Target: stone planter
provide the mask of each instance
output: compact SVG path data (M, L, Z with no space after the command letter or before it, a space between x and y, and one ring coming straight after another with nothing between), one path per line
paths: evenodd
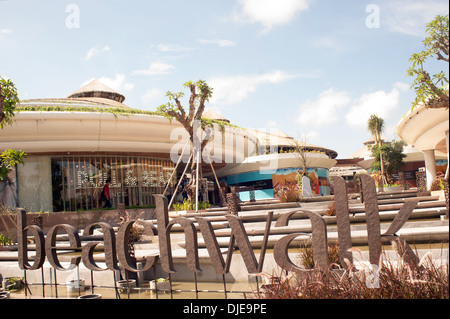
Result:
M120 289L135 288L136 286L136 280L132 279L128 279L130 280L121 280L117 281L117 287Z
M180 216L184 216L189 214L202 213L207 212L207 210L197 210L199 211L193 210L182 210L180 211L170 211L169 214L172 217Z
M83 291L87 289L87 288L85 285L85 280L83 279L79 279L81 280L71 280L67 282L66 281L66 285L68 292L78 292L79 290Z
M4 277L2 281L2 288L5 289L14 290L18 290L22 288L23 286L23 282L17 277Z
M151 280L149 284L151 290L154 291L157 289L158 291L163 290L166 292L166 290L170 290L170 285L169 281L163 280L165 281Z
M89 294L87 295L79 296L78 299L102 299L102 295L98 294Z
M10 299L10 292L6 291L1 291L0 294L0 299Z
M439 190L437 191L431 191L431 196L439 196L439 200L441 200L445 201L445 195L444 190Z
M391 186L387 187L383 187L383 191L382 192L378 189L380 188L376 188L377 192L383 193L384 191L384 193L395 192L400 192L404 189L403 188L402 186Z
M52 226L59 224L68 224L78 229L83 229L88 225L95 222L105 222L112 225L117 225L118 219L118 210L97 210L93 211L73 212L61 212L39 213L27 213L27 225L34 225L37 223L42 224L44 233L45 235ZM131 209L127 210L130 214L131 218L134 219L136 215L142 213L139 218L146 219L154 219L155 208L143 208L141 209ZM14 225L9 220L5 220L6 225L9 229L13 229ZM0 232L6 231L5 225L0 222Z
M0 251L18 251L18 246L16 245L11 245L1 246L0 244Z

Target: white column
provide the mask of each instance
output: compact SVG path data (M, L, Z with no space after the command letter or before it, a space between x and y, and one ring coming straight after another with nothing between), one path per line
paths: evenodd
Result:
M436 164L435 153L434 149L430 150L424 150L424 155L426 172L427 184L427 189L429 190L432 183L435 180L436 176Z

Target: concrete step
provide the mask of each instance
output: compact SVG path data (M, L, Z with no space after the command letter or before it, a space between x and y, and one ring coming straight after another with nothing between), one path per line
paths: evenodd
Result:
M418 193L417 190L404 190L406 191L386 192L377 193L377 198L380 199L403 198L408 198L412 197L423 196L424 193Z
M443 208L447 207L445 201L438 200L435 200L431 201L423 201L418 203L416 207L419 208ZM379 211L398 210L403 206L403 203L399 203L395 204L379 205ZM351 213L360 213L365 211L365 209L364 204L360 204L354 206L349 209Z
M439 219L441 215L445 215L446 211L445 201L433 200L419 202L410 219L431 218ZM188 218L196 224L195 217L205 217L213 223L214 229L227 228L228 223L226 218L227 212L219 213L216 212L212 214L207 213L194 213L187 215L179 215ZM242 219L244 223L257 222L265 222L267 218L267 212L273 209L258 210L241 212L237 215ZM380 218L387 220L392 220L403 205L403 203L379 205ZM358 203L352 203L349 208L351 222L365 222L365 209L364 204ZM280 215L297 209L304 209L313 211L323 215L327 206L318 207L316 204L315 207L301 207L278 209L274 209L273 220L277 220ZM324 216L328 222L333 223L335 216ZM296 214L290 219L306 219L306 217ZM181 227L174 225L173 232L182 231ZM157 229L157 224L156 220L150 220L154 225ZM389 213L383 216L383 212ZM170 217L178 217L174 215Z
M444 215L446 210L431 210L415 209L412 213L408 220L410 222L415 222L417 227L421 226L426 218L428 220L431 219L439 225L446 222L440 220L440 216ZM249 235L263 235L265 228L265 222L261 221L257 223L244 223L246 230ZM311 228L309 220L305 219L293 219L290 224L302 223L307 224L297 229L294 228L297 226L293 226L295 231L293 232L302 232L309 229L309 233ZM382 212L380 215L380 223L388 223L392 222L397 214L397 212ZM365 223L366 219L364 214L357 214L357 215L349 217L351 225L360 224L360 225ZM277 233L288 234L291 229L284 227L271 227L271 233ZM230 227L225 229L217 230L215 233L217 237L223 237L230 236L231 232ZM333 226L337 225L336 218L335 216L323 216L325 223L329 226ZM422 223L419 225L416 223ZM448 221L446 223L448 226Z
M448 224L443 226L425 227L409 227L403 228L396 234L398 235L409 243L421 244L422 243L449 243L449 228ZM305 233L305 235L301 235L291 243L292 247L298 247L303 244L310 244L311 240L307 227L292 227L288 226L284 231L285 233L270 234L268 241L268 248L273 248L277 241L288 233L295 233L293 232ZM363 229L352 229L351 234L352 244L356 246L363 246L368 245L368 241L367 230ZM249 236L250 245L254 248L261 248L263 239L263 235L256 235L254 236ZM338 240L338 236L336 231L330 231L327 234L329 244L337 244ZM229 241L229 236L225 237L218 237L217 240L220 247L224 248L228 247ZM206 244L202 238L198 238L198 244L200 248L205 248ZM385 245L390 243L387 239L382 237L382 241ZM177 244L184 248L186 243L182 242ZM387 229L387 227L381 227L382 231Z
M420 196L422 197L418 197L410 198L412 197L406 198L403 197L399 198L394 198L382 199L378 199L378 203L379 205L392 204L403 203L407 201L415 200L419 200L420 202L435 201L439 201L439 196Z

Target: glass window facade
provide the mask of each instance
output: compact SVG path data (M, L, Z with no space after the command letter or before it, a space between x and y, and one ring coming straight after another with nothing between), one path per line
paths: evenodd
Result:
M153 194L162 194L166 185L174 186L176 175L171 179L175 164L169 160L136 156L66 156L52 159L52 177L53 211L66 211L87 210L101 208L103 204L100 198L102 191L107 179L111 179L109 187L112 207L117 207L118 203L123 203L127 206L148 206L154 204Z

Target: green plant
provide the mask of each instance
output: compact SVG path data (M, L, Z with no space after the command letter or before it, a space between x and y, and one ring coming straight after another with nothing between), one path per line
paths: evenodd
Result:
M14 244L13 243L13 242L9 237L4 235L0 233L0 246L5 246Z
M378 146L378 150L381 150L382 148L383 141L381 136L384 131L384 120L376 115L377 114L372 114L368 120L367 127L368 131L373 135L375 142L375 144ZM383 152L379 152L378 156L379 160L380 173L382 177L384 182L386 182L385 168L384 161L384 156Z
M205 210L211 207L211 204L208 202L199 202L198 204L198 208L201 210Z
M429 58L434 58L428 66L435 64L436 61L443 61L449 64L449 19L448 15L445 16L437 15L431 22L426 25L426 33L427 37L423 40L423 51L413 54L409 60L412 66L407 70L407 75L415 78L410 88L414 89L416 97L412 104L412 109L421 104L428 108L444 108L448 109L449 105L449 81L445 70L448 70L448 64L444 66L443 70L436 74L432 75L425 69L426 61L430 62Z
M194 210L195 208L195 203L191 204L188 203L190 202L186 199L184 199L182 203L175 203L172 205L175 211L181 211L190 210ZM210 208L211 204L208 202L198 202L198 209L200 210L204 210Z
M395 172L402 171L405 164L404 160L406 156L403 152L403 150L406 145L405 141L394 141L390 142L385 142L381 145L381 155L379 151L379 145L374 145L368 149L372 152L371 156L376 160L371 164L370 169L373 171L381 171L381 166L380 155L384 156L383 157L385 171L387 175L387 179L383 184L390 184L391 181L389 180L390 176Z
M5 79L0 75L0 129L2 129L7 125L13 124L14 110L15 112L16 105L19 101L18 92L13 82L9 79Z
M186 198L184 199L182 203L175 203L172 205L175 211L189 210L190 209L190 205Z

